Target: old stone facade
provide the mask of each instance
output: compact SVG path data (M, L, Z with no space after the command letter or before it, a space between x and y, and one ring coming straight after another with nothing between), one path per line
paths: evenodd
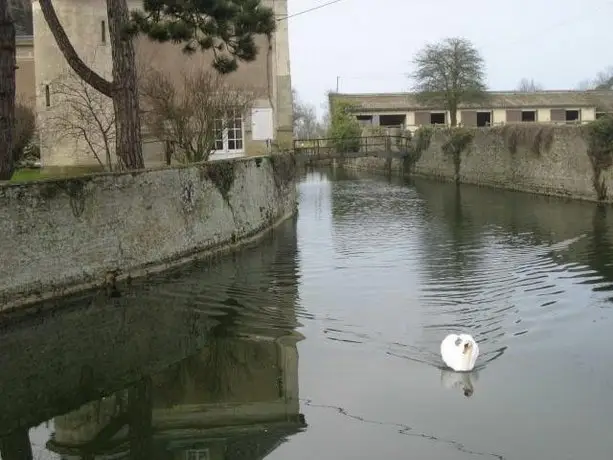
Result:
M34 108L36 102L35 91L35 72L34 61L33 36L18 36L16 39L16 61L17 65L16 74L16 97L17 103L23 104L28 106Z
M225 128L219 131L219 149L214 152L213 158L263 154L291 142L292 128L292 104L287 21L281 20L270 42L263 36L257 37L259 53L255 62L239 64L239 69L228 78L229 83L238 88L246 87L257 92L253 107L235 121L233 129ZM33 4L36 101L41 138L41 154L43 166L70 166L93 165L98 163L81 136L60 136L50 120L56 120L66 108L54 106L53 85L64 78L69 69L43 17L38 1L34 0ZM54 6L69 38L84 61L102 75L111 80L112 65L106 6L102 0L55 0ZM185 73L197 69L210 69L212 54L199 52L190 56L184 55L180 45L154 43L144 37L137 37L136 42L137 64L140 69L149 66L165 72L179 82ZM165 161L163 144L149 134L143 126L145 165L155 165ZM265 4L272 7L277 18L287 17L287 0L264 0ZM140 8L141 1L129 0L130 9ZM111 104L107 99L104 114L111 115ZM101 131L95 129L90 135L95 137Z

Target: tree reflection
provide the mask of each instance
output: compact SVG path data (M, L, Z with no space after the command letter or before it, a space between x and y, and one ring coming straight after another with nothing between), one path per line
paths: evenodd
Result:
M111 456L140 459L169 459L195 449L216 451L222 438L223 453L235 448L254 455L265 443L271 450L288 436L305 426L298 399L298 367L296 303L298 298L296 219L290 219L254 247L223 257L192 264L175 271L134 281L129 285L117 285L123 295L114 299L92 293L65 300L63 308L47 308L48 314L5 325L0 343L0 366L4 369L0 390L0 433L4 433L2 459L32 458L27 429L52 418L53 434L49 440L47 454L91 459Z

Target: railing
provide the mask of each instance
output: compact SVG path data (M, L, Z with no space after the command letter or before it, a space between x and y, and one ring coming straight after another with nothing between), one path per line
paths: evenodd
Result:
M358 156L362 154L372 154L384 152L395 153L403 153L408 151L410 142L410 138L407 136L377 135L375 136L367 136L344 138L327 138L305 139L297 139L293 141L293 147L295 154L311 157L327 157L350 156Z

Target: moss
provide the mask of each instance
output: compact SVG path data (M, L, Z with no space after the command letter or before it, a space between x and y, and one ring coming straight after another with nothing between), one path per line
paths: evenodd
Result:
M441 146L443 153L451 156L454 162L455 174L455 178L456 182L459 182L459 177L461 165L461 155L471 143L474 137L475 131L464 127L458 127L448 129L448 140Z
M206 164L205 172L209 180L211 180L226 201L229 202L229 194L235 179L235 161L214 161Z
M408 162L407 166L412 169L425 151L429 148L434 130L429 126L422 126L417 129L408 147L407 155L404 161Z
M85 186L85 180L80 178L71 178L69 179L62 179L40 183L39 188L39 193L42 198L49 199L53 198L61 193L65 193L72 198L77 198L83 195L83 191Z
M282 154L274 154L269 157L269 160L273 169L273 173L276 186L280 190L286 189L289 185L294 183L296 175L296 160L295 155L288 153Z
M504 138L506 146L510 153L516 154L519 146L528 147L531 152L537 156L550 149L553 142L555 126L532 123L524 124L507 124L501 127L490 128L495 131L499 131Z
M71 178L67 179L56 180L40 183L38 188L40 197L46 200L50 200L62 193L65 193L70 199L70 203L74 217L78 217L82 215L84 211L85 201L85 186L88 179L84 178Z
M608 189L604 179L601 174L613 165L613 117L607 116L589 123L584 128L585 133L588 146L587 153L591 163L593 173L592 182L599 201L607 199Z

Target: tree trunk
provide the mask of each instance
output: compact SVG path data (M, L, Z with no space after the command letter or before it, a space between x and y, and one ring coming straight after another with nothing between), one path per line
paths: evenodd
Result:
M13 134L15 118L15 80L16 60L15 29L10 13L8 5L8 0L0 0L0 180L9 180L12 176L14 164L13 151Z
M456 127L457 125L457 104L452 102L449 106L450 114L450 123L451 127Z
M107 10L112 51L114 88L113 100L116 124L116 153L122 159L125 166L130 169L144 169L144 164L142 152L141 125L134 45L132 37L124 33L123 29L129 22L129 12L126 0L107 0Z
M84 63L75 50L65 32L59 20L52 4L52 0L40 0L41 11L61 51L69 65L79 77L99 92L113 99L116 129L116 153L124 167L130 169L140 169L144 167L142 152L140 125L140 116L138 100L134 49L132 39L122 35L122 27L129 21L129 13L126 0L107 0L107 6L113 65L113 82L109 82Z
M40 7L48 26L54 37L59 48L69 65L79 77L99 92L109 97L113 97L113 83L105 79L84 63L72 45L61 24L53 6L51 0L39 0Z

